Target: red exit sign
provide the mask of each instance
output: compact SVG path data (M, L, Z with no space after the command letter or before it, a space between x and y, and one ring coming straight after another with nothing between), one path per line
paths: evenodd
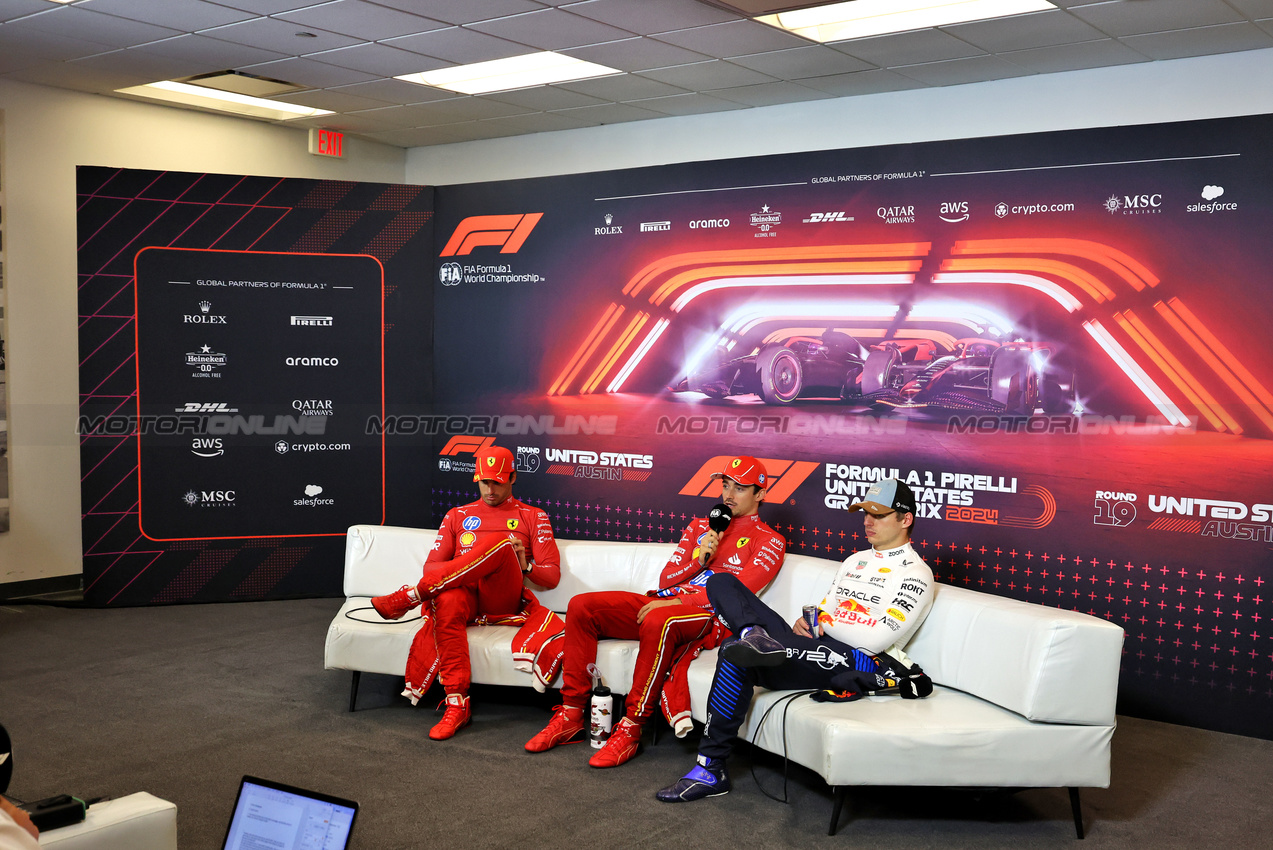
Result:
M324 156L343 157L343 133L337 131L317 128L311 128L309 132L309 153Z

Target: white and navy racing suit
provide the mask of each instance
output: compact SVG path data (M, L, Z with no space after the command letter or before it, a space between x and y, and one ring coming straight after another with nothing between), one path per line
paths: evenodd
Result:
M739 667L719 657L709 697L706 728L698 752L710 759L728 758L757 684L772 690L850 689L862 673L873 674L882 668L877 656L909 666L903 647L927 615L933 596L933 573L908 542L899 548L885 551L867 549L846 558L821 603L819 620L825 634L820 637L798 636L788 624L731 575L714 575L705 586L714 609L736 635L748 626L761 626L787 649L787 660L777 667Z

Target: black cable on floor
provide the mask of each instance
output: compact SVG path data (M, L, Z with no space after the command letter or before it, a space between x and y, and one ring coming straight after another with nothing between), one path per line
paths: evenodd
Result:
M777 699L765 712L753 733L751 743L755 747L757 738L771 712L781 703L784 707L782 717L783 794L781 798L771 794L763 788L756 774L754 760L751 766L751 774L754 782L761 793L773 800L784 803L788 802L787 795L789 759L787 753L787 713L792 702L797 698L814 693L813 689L790 693Z

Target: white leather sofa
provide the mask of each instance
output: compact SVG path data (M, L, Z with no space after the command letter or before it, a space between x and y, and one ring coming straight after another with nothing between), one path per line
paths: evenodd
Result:
M1123 629L1095 617L939 584L930 613L906 649L936 683L933 695L920 701L877 696L846 704L816 703L803 696L764 716L783 693L759 690L740 735L769 751L785 755L820 774L836 792L830 832L836 831L847 786L1068 787L1078 836L1083 834L1078 788L1108 786ZM325 647L325 668L353 671L350 710L354 709L360 672L401 675L418 620L406 623L383 621L368 600L418 580L435 531L366 525L350 527L347 535L344 588L347 599L330 626ZM623 589L641 592L654 586L674 544L559 540L564 577L557 588L537 594L554 611L564 612L572 595L590 590ZM805 603L822 598L839 562L789 554L779 575L760 596L792 622ZM531 676L512 667L513 626L469 628L473 681L485 684L531 686ZM618 694L630 687L636 651L635 641L603 640L597 662L607 684ZM715 650L704 653L689 669L693 717L702 722L716 658Z
M177 806L143 791L129 795L97 803L89 807L84 821L68 826L42 831L39 838L39 847L61 850L177 850Z

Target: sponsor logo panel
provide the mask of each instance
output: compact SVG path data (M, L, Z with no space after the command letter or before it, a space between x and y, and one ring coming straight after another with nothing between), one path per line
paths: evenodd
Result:
M643 233L652 232L663 232L670 231L671 227L671 220L664 221L642 222L639 226L639 231Z
M228 361L227 354L213 351L209 345L203 345L197 351L185 353L185 362L187 366L196 368L191 377L200 378L220 378L222 370Z
M188 324L227 324L227 316L212 314L211 311L212 305L210 301L205 300L198 302L198 312L190 314L183 314L183 323Z
M1156 192L1143 192L1138 194L1111 194L1102 204L1103 208L1112 215L1128 216L1133 215L1151 215L1162 214L1163 194Z
M750 214L750 224L759 231L752 235L757 238L762 238L776 236L775 228L781 224L782 216L781 212L771 209L768 204L764 204L759 211Z
M1219 212L1229 212L1238 210L1238 203L1233 201L1223 201L1217 200L1226 193L1222 186L1209 184L1204 187L1200 194L1203 199L1204 203L1197 202L1187 205L1186 209L1187 213L1200 213L1213 214Z

